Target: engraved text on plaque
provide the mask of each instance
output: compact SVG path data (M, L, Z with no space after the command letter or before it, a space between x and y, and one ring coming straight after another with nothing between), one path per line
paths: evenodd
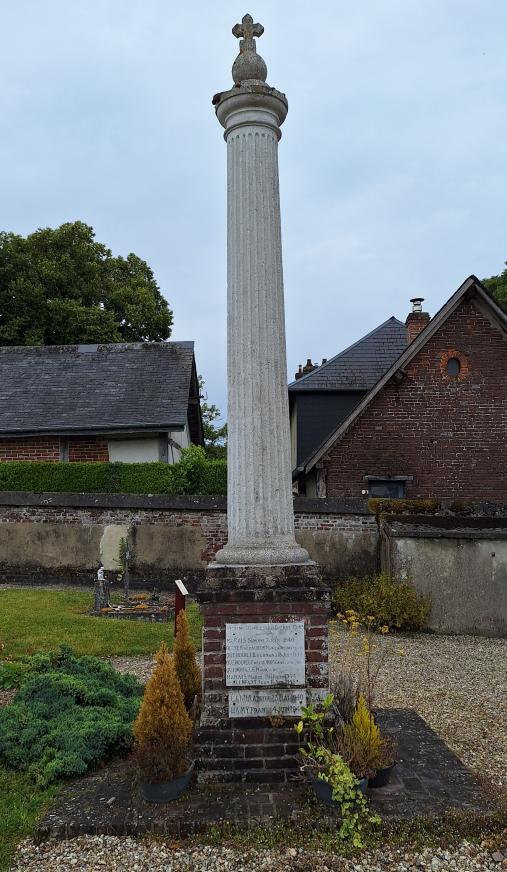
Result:
M226 624L226 686L233 687L305 686L304 621L293 622Z

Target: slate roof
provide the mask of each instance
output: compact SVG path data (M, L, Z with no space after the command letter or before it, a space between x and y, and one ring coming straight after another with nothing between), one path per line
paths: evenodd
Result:
M38 433L109 432L117 430L167 430L185 427L194 357L194 342L161 342L91 345L13 347L0 347L0 435Z
M407 347L407 333L406 326L393 316L364 337L308 374L289 384L289 393L309 391L346 390L370 390Z

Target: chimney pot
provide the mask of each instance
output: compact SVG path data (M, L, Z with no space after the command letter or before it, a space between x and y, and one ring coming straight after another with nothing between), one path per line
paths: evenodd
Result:
M412 303L412 312L416 313L417 312L422 312L422 303L424 302L424 298L420 297L414 297L416 298L411 298L410 302Z
M415 297L410 300L412 304L412 310L407 317L406 322L408 343L410 344L428 324L430 317L428 313L422 311L422 303L424 302L424 298L420 297Z

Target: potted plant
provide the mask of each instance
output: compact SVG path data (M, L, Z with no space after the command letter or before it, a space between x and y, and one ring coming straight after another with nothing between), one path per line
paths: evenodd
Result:
M302 759L302 770L309 773L314 791L318 799L328 806L335 807L340 812L341 822L338 831L339 838L350 843L355 847L362 847L362 833L365 822L379 823L381 818L370 813L365 795L367 780L357 778L336 749L336 732L333 726L327 726L325 722L333 702L333 697L330 693L323 702L321 711L317 711L313 705L302 708L302 718L295 728L300 739L306 731L306 743L299 748Z
M351 609L338 617L347 629L343 647L341 668L335 681L335 708L339 751L350 767L358 776L367 775L369 789L384 786L389 782L391 773L396 763L396 751L394 739L383 734L375 720L374 704L377 680L386 662L395 652L402 658L404 653L389 632L389 627L384 624L380 625L372 615L360 615ZM361 660L363 665L358 678L357 665Z
M390 736L384 736L381 732L381 742L377 759L375 762L376 770L375 774L368 779L368 789L374 789L381 788L385 786L389 783L392 771L396 765L396 745L394 739Z
M133 727L134 739L134 751L138 767L140 792L143 798L148 802L163 803L179 798L190 783L195 763L189 756L189 746L192 733L192 721L185 707L183 694L177 677L174 660L169 654L166 644L162 643L156 655L156 665L147 685L139 713Z
M357 777L364 777L368 779L368 788L384 787L388 782L395 763L395 747L394 740L390 737L383 735L367 705L364 696L360 694L351 721L341 725L337 732L337 749Z

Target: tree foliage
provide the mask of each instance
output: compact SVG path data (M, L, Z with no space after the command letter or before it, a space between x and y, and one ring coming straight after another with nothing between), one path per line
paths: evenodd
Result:
M503 309L507 311L507 268L500 274L483 280L483 283L493 298ZM505 262L505 266L507 267L507 262Z
M209 404L203 376L199 376L199 390L201 402L201 411L206 454L210 457L220 459L226 459L227 453L227 422L218 428L214 422L221 417L221 410L214 404Z
M166 300L162 296L149 265L134 254L114 257L108 248L95 240L93 228L77 220L54 228L39 229L25 238L14 233L0 232L0 345L43 345L166 340L170 336L173 317Z

